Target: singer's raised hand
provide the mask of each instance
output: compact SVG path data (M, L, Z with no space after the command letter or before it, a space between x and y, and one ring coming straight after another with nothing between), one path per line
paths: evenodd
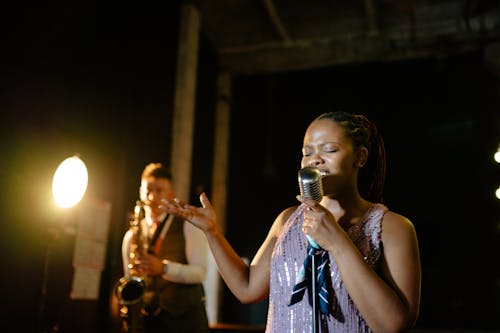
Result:
M171 200L163 199L162 202L162 207L169 213L179 217L189 222L195 226L206 232L215 228L216 218L215 210L205 193L201 193L200 196L200 201L203 207L199 207L187 204L178 199Z

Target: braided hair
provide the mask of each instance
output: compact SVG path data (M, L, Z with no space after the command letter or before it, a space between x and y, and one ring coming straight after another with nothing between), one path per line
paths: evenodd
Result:
M360 149L364 146L368 151L368 158L364 167L360 169L358 185L360 194L368 200L374 202L383 202L383 188L385 180L386 166L386 154L383 140L374 123L369 120L365 115L355 114L341 111L323 113L315 120L328 119L340 125L345 131L347 135L352 141L355 149Z

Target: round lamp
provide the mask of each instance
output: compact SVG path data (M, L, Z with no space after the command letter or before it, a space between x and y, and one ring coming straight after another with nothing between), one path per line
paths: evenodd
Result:
M66 208L74 207L83 197L86 191L88 180L88 174L87 169L83 161L77 156L73 156L64 160L58 167L53 177L52 190L53 196L56 203L59 207Z

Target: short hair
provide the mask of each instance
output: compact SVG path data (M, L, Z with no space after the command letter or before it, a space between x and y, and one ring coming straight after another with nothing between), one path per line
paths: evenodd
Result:
M144 169L141 176L141 180L144 179L151 177L158 178L162 178L167 179L171 181L172 179L172 175L170 169L162 164L163 163L153 162L154 163L149 163Z

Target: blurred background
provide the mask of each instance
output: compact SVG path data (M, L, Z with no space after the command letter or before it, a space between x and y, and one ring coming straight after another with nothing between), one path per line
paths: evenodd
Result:
M45 310L42 320L58 322L59 332L117 332L117 313L112 300L114 284L122 275L120 247L138 192L141 171L148 162L158 161L171 165L173 124L178 70L186 41L181 31L183 6L192 6L199 21L199 39L196 45L194 112L194 127L189 196L197 204L197 194L204 189L210 197L214 191L212 175L218 171L214 160L216 105L223 99L230 107L227 180L226 235L240 255L251 260L277 214L285 207L296 204L297 172L300 167L302 137L308 123L322 112L340 109L365 114L377 124L385 140L388 157L385 205L413 220L419 237L423 270L422 303L416 331L500 331L500 201L494 194L500 186L500 165L492 157L500 147L500 1L325 1L298 1L264 0L136 2L56 1L49 3L9 2L1 5L0 140L1 237L2 297L0 324L1 331L39 332L41 306ZM90 182L80 209L65 213L55 207L51 194L52 177L60 161L77 153L87 165ZM75 290L75 268L85 260L75 240L80 235L75 221L102 221L98 233L94 228L93 244L102 247L94 265L97 291ZM267 302L243 306L222 286L218 322L253 328L265 325ZM218 85L221 73L230 78L227 94L222 94ZM48 293L42 301L44 280Z

